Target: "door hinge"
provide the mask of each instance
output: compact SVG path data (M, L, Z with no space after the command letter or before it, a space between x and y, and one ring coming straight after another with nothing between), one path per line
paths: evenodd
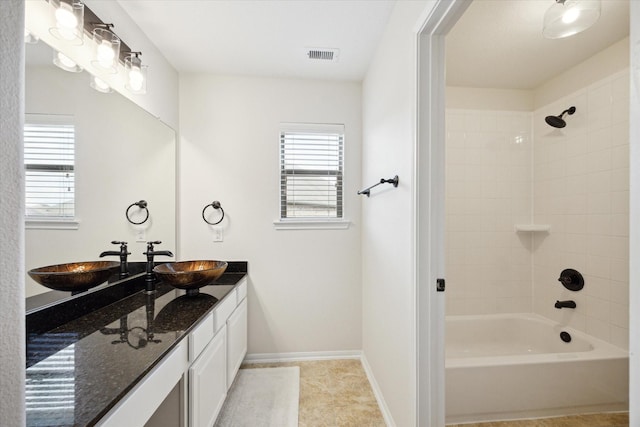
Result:
M443 278L438 278L437 281L436 291L439 292L444 292L445 290L445 279Z

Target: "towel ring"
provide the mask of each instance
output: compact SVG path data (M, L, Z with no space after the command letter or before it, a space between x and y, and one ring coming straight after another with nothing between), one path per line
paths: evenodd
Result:
M138 225L145 223L148 220L149 216L149 211L147 207L147 203L145 200L141 200L138 202L132 203L127 209L125 215L128 221L133 224ZM140 222L136 222L131 219L129 215L129 213L130 209L134 206L138 206L140 209L144 209L146 211L146 215L144 219Z
M214 201L210 204L205 206L202 212L202 217L205 222L210 225L216 225L220 223L224 218L224 211L219 201ZM211 208L218 210L218 208L221 212L221 217L218 221L213 223L208 221L206 218L205 213L208 207L213 207Z

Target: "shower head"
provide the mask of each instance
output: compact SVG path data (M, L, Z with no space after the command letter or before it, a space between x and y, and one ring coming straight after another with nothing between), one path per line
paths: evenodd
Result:
M545 119L546 123L551 126L557 128L563 128L567 125L564 119L563 120L564 115L568 113L570 115L574 114L576 110L576 106L573 106L568 109L563 111L560 115L556 116L547 116Z

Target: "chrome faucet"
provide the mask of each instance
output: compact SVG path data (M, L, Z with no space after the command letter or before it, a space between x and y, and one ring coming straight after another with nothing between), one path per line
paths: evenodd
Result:
M127 249L127 242L121 241L111 241L112 244L120 245L120 251L105 251L100 254L99 257L110 256L120 256L120 268L119 279L125 278L129 276L127 260L127 256L131 254Z
M557 300L554 306L558 309L565 308L570 308L574 309L576 308L576 304L575 301L571 300L561 301Z
M142 254L147 255L146 269L145 284L146 292L149 293L155 292L156 288L155 283L155 274L153 273L154 263L154 256L166 256L173 257L173 253L167 250L157 251L154 250L154 245L161 244L161 241L151 241L147 243L147 251Z

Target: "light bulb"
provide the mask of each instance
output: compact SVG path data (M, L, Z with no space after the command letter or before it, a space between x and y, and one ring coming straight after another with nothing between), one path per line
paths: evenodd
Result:
M75 62L65 55L59 52L57 54L58 59L62 65L69 68L73 68L77 66Z
M97 77L93 76L92 80L91 81L91 86L95 89L100 92L107 93L111 92L111 89L109 85L101 79Z
M110 42L104 39L97 48L97 59L99 63L102 67L108 68L112 66L114 61L115 56L115 52Z
M59 28L62 27L69 30L74 30L78 25L78 19L74 14L71 5L70 5L61 1L59 7L56 9L55 14L56 21Z
M570 24L574 22L579 18L580 14L580 10L576 7L573 7L569 9L562 15L562 22L566 24Z
M139 67L133 66L129 72L129 85L133 91L139 91L143 88L144 76Z

